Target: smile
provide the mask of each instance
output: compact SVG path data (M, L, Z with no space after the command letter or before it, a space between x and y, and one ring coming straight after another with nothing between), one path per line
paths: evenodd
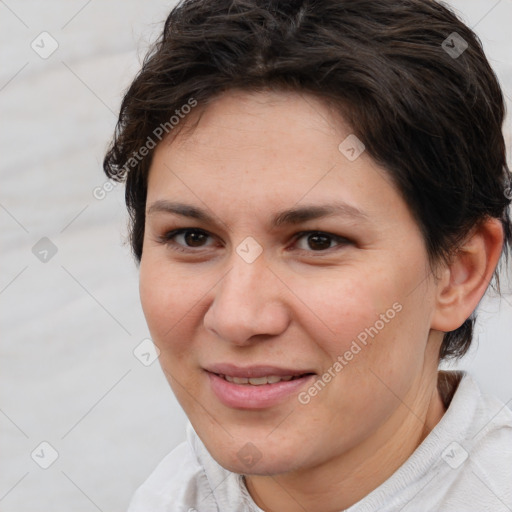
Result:
M206 370L205 372L209 380L209 386L215 397L224 405L230 408L250 410L268 408L282 404L289 400L298 399L298 395L303 388L310 384L312 379L316 377L315 373L280 369L260 367L253 367L249 369L223 369L224 373L217 371Z
M274 384L283 381L289 381L295 379L300 378L300 376L277 376L275 375L253 378L235 377L227 375L218 375L222 378L229 382L237 384L259 386L269 384Z

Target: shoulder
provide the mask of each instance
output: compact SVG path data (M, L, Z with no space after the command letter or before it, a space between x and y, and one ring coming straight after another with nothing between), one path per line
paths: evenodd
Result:
M194 503L204 500L201 511L218 510L214 508L207 508L209 500L208 495L211 490L204 469L199 462L188 439L183 442L166 455L147 479L136 491L129 505L128 512L167 512L171 510L178 512L188 512Z
M187 435L187 440L179 445L164 458L149 477L136 491L131 501L127 512L217 512L221 510L229 510L233 512L244 512L248 510L260 510L251 506L250 500L241 483L241 475L229 472L218 464L211 456L189 422L186 429Z
M510 476L512 465L512 413L508 407L497 399L483 393L469 374L448 376L453 385L446 396L450 397L448 409L440 421L405 463L382 485L349 509L352 512L366 512L377 510L384 512L412 512L423 511L462 512L479 512L486 510L505 512L512 510L512 480Z
M461 443L465 451L462 455L467 459L461 468L461 480L463 476L467 482L466 488L471 484L471 489L466 489L470 494L479 495L485 500L488 505L492 505L494 510L506 510L512 508L512 412L507 405L496 398L481 392L477 385L469 377L465 380L468 385L468 391L476 394L475 405L471 419L471 426L466 436L465 443Z
M512 465L512 411L498 399L483 392L470 375L464 374L445 416L436 429L440 459L431 467L435 475L433 481L436 491L431 490L432 494L438 493L439 503L443 510L452 511L465 510L472 511L483 510L504 511L512 509L512 480L510 476Z

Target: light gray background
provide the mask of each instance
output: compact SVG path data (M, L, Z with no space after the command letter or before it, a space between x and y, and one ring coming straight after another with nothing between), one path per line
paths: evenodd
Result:
M0 140L1 189L0 194L1 259L0 264L0 316L2 337L0 371L0 511L5 512L84 512L125 510L135 489L170 450L184 439L185 417L169 389L157 361L146 367L132 352L149 335L139 303L137 273L126 242L126 218L122 185L115 188L102 200L95 199L92 190L106 182L100 164L113 131L122 93L137 71L148 44L158 36L161 25L174 2L121 0L23 1L0 1L0 102L2 125ZM490 300L482 304L479 349L474 348L460 366L472 370L483 389L512 404L512 300L510 294L500 301ZM512 0L460 0L454 3L470 26L475 26L510 101L512 97ZM47 236L58 250L45 264L32 253L33 246ZM34 39L40 51L50 48L50 39L42 46L40 33L46 30L60 46L45 60L30 47ZM38 466L50 461L51 450L40 442L51 443L59 457L47 470ZM510 156L511 134L509 118L506 133Z

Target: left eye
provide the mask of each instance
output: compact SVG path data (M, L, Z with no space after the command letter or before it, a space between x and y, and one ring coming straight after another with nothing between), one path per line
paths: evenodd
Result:
M302 233L299 233L296 238L297 244L301 250L312 251L318 252L327 250L337 245L345 245L349 242L344 238L326 233L322 232L306 232ZM304 243L300 243L301 240Z

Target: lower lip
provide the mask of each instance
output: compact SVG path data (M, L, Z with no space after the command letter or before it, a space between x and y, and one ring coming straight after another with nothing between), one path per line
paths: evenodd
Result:
M309 375L296 379L288 381L281 381L277 383L260 385L240 384L231 383L211 372L206 372L209 378L212 389L217 398L225 405L232 408L247 409L261 409L271 407L279 404L292 395L297 395L300 389L310 382L316 375Z

